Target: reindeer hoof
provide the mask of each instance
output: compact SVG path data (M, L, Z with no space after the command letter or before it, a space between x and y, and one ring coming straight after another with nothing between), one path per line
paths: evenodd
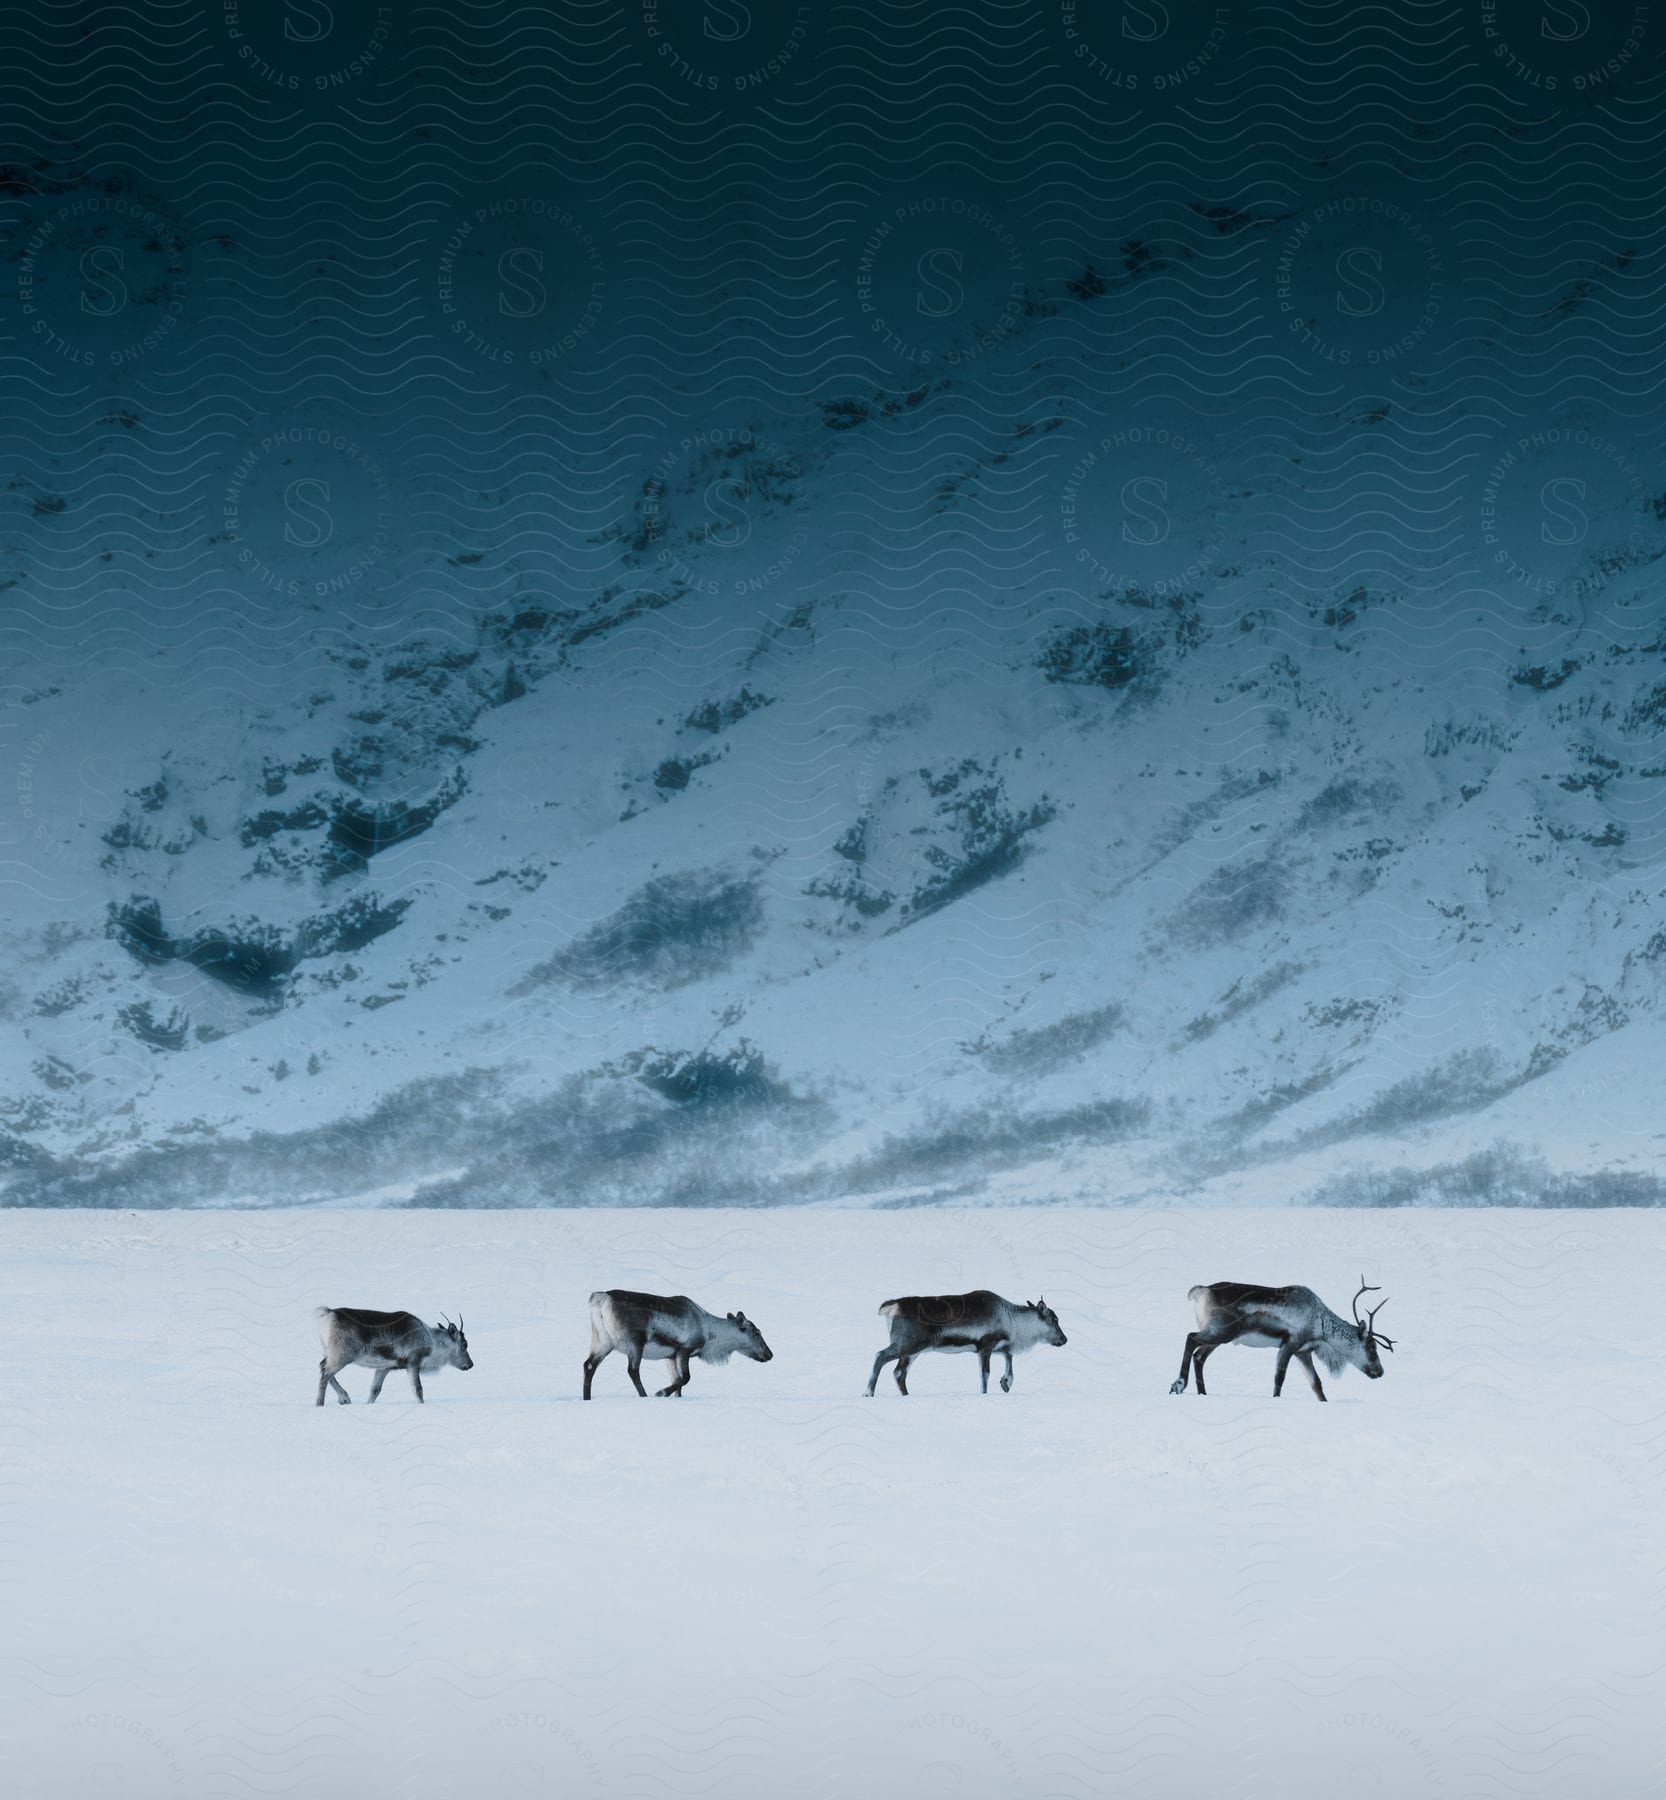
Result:
M339 1404L344 1405L350 1404L350 1396L343 1395L339 1397Z
M1003 1392L1010 1392L1012 1383L1010 1377L1002 1377L999 1384Z
M1184 1393L1185 1389L1185 1382L1178 1379L1171 1384L1169 1391L1171 1395L1178 1395Z

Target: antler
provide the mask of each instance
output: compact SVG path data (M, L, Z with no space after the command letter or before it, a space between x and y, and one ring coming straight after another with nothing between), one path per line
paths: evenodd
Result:
M1364 1294L1371 1291L1379 1291L1381 1289L1367 1285L1362 1274L1360 1288L1353 1297L1352 1303L1353 1318L1356 1326L1362 1326L1366 1323L1360 1319L1357 1306L1359 1298Z
M1394 1341L1377 1332L1374 1323L1377 1313L1388 1303L1386 1299L1375 1307L1368 1310L1366 1325L1367 1336L1373 1338L1379 1344L1391 1351L1394 1351Z
M1375 1307L1368 1309L1366 1320L1361 1320L1358 1313L1357 1302L1364 1293L1381 1290L1377 1287L1367 1285L1362 1274L1360 1287L1353 1298L1352 1306L1354 1321L1366 1336L1374 1337L1376 1341L1391 1351L1394 1349L1394 1341L1376 1332L1374 1322L1377 1313L1388 1303L1386 1299Z

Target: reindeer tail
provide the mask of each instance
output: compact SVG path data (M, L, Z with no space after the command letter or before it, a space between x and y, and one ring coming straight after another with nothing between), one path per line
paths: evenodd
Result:
M901 1303L899 1299L890 1299L883 1303L878 1309L879 1316L895 1318Z

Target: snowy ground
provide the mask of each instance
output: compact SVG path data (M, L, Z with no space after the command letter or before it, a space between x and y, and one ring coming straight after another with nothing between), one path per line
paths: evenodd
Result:
M1653 1328L1666 1225L1659 1213L1296 1212L1208 1212L0 1214L0 1275L15 1367L0 1404L0 1585L9 1631L0 1659L0 1786L29 1800L351 1794L857 1795L880 1773L912 1797L1103 1796L1656 1796L1664 1786L1660 1735L1666 1378ZM1194 1280L1308 1281L1343 1310L1360 1269L1385 1286L1401 1346L1380 1384L1345 1375L1321 1408L1295 1382L1275 1404L1267 1354L1222 1351L1208 1400L1170 1398ZM701 1368L683 1403L635 1400L615 1359L588 1408L577 1401L588 1290L602 1282L683 1291L761 1322L776 1360ZM983 1284L1057 1306L1071 1343L1021 1360L1015 1394L980 1399L968 1358L922 1360L909 1397L861 1398L886 1296ZM391 1381L380 1405L314 1410L317 1302L463 1312L477 1368L435 1376L423 1410Z

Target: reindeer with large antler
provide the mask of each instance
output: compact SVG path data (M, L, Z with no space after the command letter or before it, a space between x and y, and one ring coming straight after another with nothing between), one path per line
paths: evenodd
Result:
M1278 1348L1273 1393L1279 1397L1291 1359L1300 1362L1318 1400L1327 1400L1314 1360L1318 1359L1335 1376L1351 1364L1373 1380L1385 1373L1377 1349L1394 1350L1393 1342L1375 1330L1374 1319L1386 1300L1359 1317L1358 1302L1364 1294L1381 1290L1367 1285L1363 1277L1352 1304L1352 1324L1329 1309L1312 1290L1302 1286L1272 1288L1229 1282L1192 1287L1188 1296L1195 1308L1199 1328L1187 1335L1179 1378L1171 1385L1171 1394L1184 1393L1189 1375L1195 1377L1197 1394L1204 1395L1203 1365L1214 1350L1227 1343Z

